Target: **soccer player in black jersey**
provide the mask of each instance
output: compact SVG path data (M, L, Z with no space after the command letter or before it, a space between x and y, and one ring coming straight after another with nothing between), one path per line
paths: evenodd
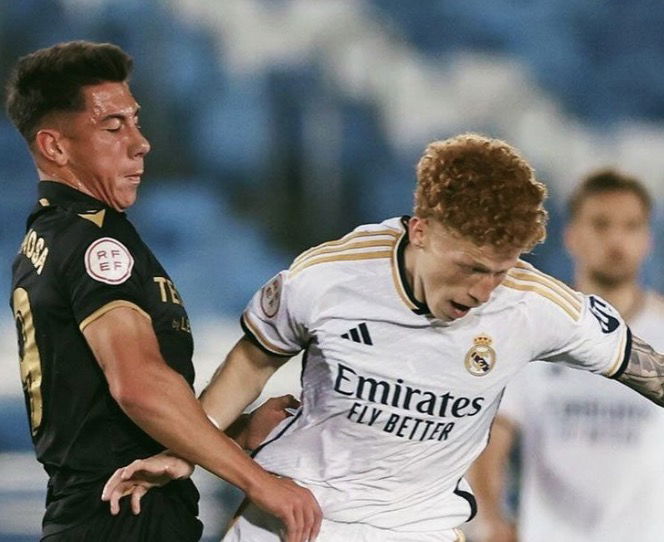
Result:
M202 527L197 517L197 492L191 481L183 479L152 491L142 499L142 513L136 516L137 502L124 504L113 516L100 497L105 480L120 466L167 448L241 488L259 506L280 518L286 526L289 541L300 542L316 534L321 513L310 491L265 472L209 420L193 393L192 336L183 302L173 282L123 213L134 203L150 147L138 124L139 107L127 83L133 61L120 48L109 44L71 42L40 50L18 60L7 86L7 112L28 143L40 178L38 203L28 219L25 237L13 265L11 304L17 326L21 373L35 450L50 477L43 526L43 541L192 541L200 539ZM169 455L162 456L166 469Z

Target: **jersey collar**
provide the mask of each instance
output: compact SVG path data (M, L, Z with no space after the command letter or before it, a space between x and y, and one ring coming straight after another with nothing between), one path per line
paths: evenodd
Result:
M51 205L57 205L68 208L74 208L77 212L94 211L103 209L114 210L102 202L76 189L62 183L53 181L40 181L38 184L39 204L43 207Z
M409 216L404 216L400 218L403 229L403 233L396 243L393 254L393 276L396 288L401 298L408 308L418 315L429 315L430 311L427 305L417 300L413 293L412 288L407 279L405 264L405 250L409 242L408 227Z

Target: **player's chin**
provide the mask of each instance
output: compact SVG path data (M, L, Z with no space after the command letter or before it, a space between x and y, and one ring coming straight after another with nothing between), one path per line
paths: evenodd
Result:
M132 206L136 202L138 193L138 185L125 187L120 193L118 193L115 199L116 203L115 207L119 210L123 210Z

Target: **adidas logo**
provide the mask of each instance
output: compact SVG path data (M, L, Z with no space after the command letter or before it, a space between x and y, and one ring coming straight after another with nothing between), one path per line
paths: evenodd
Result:
M354 341L354 342L369 345L374 345L371 338L366 323L361 323L356 327L352 328L347 332L341 335L342 338Z

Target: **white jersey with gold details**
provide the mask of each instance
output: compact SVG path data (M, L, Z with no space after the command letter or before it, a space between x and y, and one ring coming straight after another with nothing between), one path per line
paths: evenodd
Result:
M521 261L487 303L451 324L437 320L414 297L405 279L403 256L408 240L405 219L394 218L379 224L362 226L341 239L314 247L296 258L291 268L272 279L253 298L241 319L247 335L268 352L291 357L303 349L302 406L297 415L281 424L256 454L256 460L268 470L294 479L314 493L327 520L363 524L409 534L406 538L416 540L414 533L431 533L457 527L475 514L475 502L463 474L484 447L506 383L531 360L545 359L608 375L618 372L628 348L629 331L615 311L600 299L585 297Z
M620 542L628 540L643 542L660 542L664 537L664 461L664 410L625 386L578 371L536 363L526 369L507 389L499 412L519 427L523 446L520 481L519 539L525 542ZM664 298L649 291L639 311L629 322L634 333L660 351L664 351Z

